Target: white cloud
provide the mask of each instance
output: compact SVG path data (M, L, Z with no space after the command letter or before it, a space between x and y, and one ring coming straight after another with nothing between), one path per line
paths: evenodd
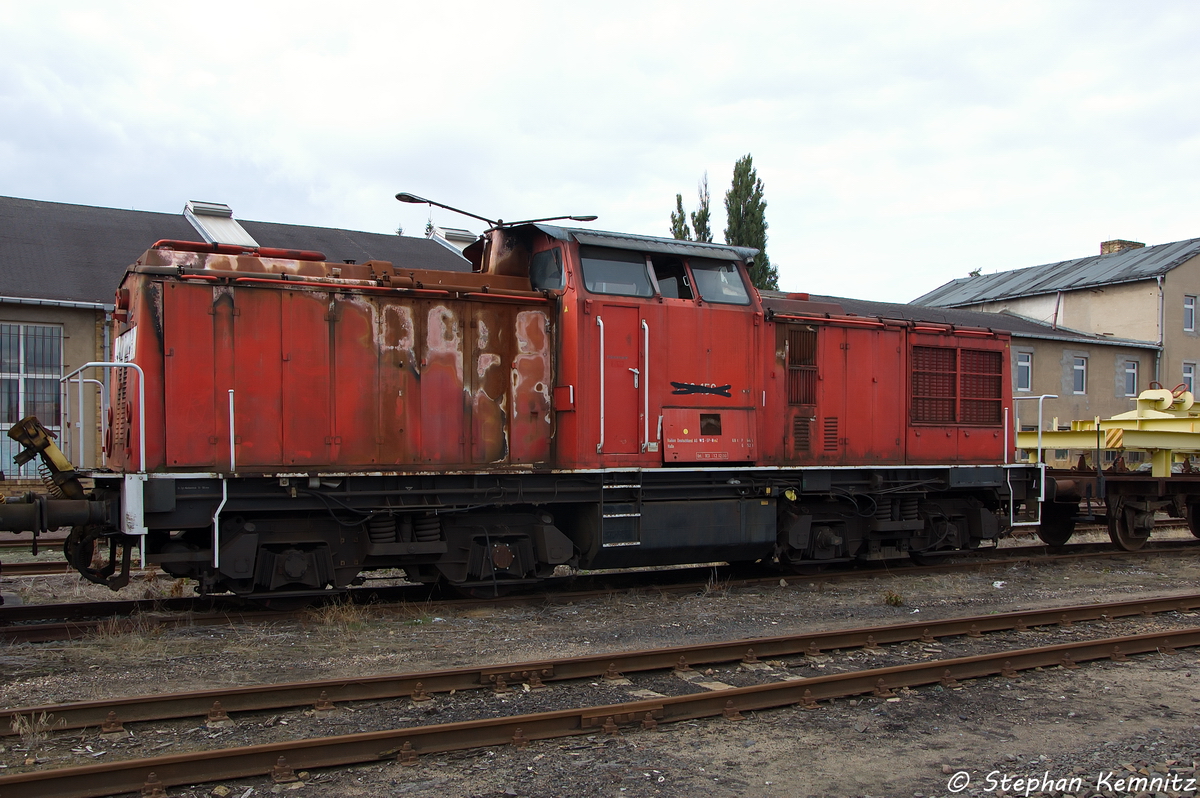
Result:
M449 213L398 204L391 195L404 189L481 213L510 219L558 213L598 213L600 228L664 235L676 191L692 206L699 177L708 170L719 235L724 223L721 203L734 160L750 151L766 187L771 255L786 288L904 302L978 266L986 272L1090 254L1103 238L1126 237L1153 243L1197 236L1195 189L1200 106L1191 53L1200 25L1200 9L1185 1L1135 7L1117 2L1017 3L716 3L614 2L602 7L529 2L424 4L253 2L177 6L129 2L30 4L11 9L0 37L8 57L0 68L0 190L14 196L175 212L191 197L228 202L241 218L419 233L428 215L447 225L467 224Z

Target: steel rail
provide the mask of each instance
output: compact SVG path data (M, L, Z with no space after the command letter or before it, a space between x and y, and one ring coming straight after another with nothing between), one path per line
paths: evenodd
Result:
M46 575L75 574L77 570L64 560L50 562L45 561L25 562L0 562L0 575L8 577Z
M1200 592L1159 598L1082 605L859 628L515 663L338 679L247 686L0 710L0 736L8 734L15 715L53 715L56 730L97 726L111 720L128 723L207 715L216 700L226 712L266 711L331 702L382 700L485 688L504 688L508 683L561 681L676 668L683 662L688 666L813 654L956 636L977 637L987 633L1194 609L1200 607Z
M659 724L719 716L740 721L741 713L794 705L816 709L817 701L863 694L891 696L893 690L936 684L954 686L961 680L999 675L1014 679L1023 670L1051 667L1076 668L1078 663L1105 659L1124 660L1130 655L1152 652L1174 653L1177 648L1200 646L1200 627L1171 632L1125 636L858 671L680 696L471 721L283 742L0 776L0 789L29 798L85 798L138 791L154 783L160 787L272 775L279 770L321 768L398 759L402 764L416 764L418 755L508 744L523 748L529 741L587 734L619 733L622 726L655 729Z

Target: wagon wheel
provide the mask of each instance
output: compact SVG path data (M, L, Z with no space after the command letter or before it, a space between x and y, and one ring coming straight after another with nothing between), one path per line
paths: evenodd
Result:
M1114 506L1110 506L1107 518L1109 535L1113 543L1121 549L1128 551L1135 551L1141 549L1149 539L1148 535L1142 536L1134 535L1128 512L1125 508L1123 502L1118 502Z
M1193 504L1189 503L1187 507L1187 520L1188 528L1195 537L1200 538L1200 504Z
M1043 505L1041 523L1038 528L1037 534L1040 539L1048 545L1054 547L1064 546L1072 536L1075 529L1075 518L1078 508L1077 504L1063 504L1048 502Z

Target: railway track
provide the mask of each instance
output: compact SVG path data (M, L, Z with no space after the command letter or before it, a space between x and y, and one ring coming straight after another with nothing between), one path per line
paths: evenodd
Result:
M115 634L149 625L170 627L215 625L302 617L309 607L287 610L258 608L236 597L213 596L165 599L0 606L0 643L35 643L77 639L100 633ZM306 597L316 604L344 601L385 606L419 604L431 608L523 603L568 602L603 596L619 590L648 589L671 592L701 591L716 582L727 588L778 584L781 574L746 576L743 568L724 567L655 571L649 579L646 572L596 574L572 579L577 589L477 598L434 598L428 586L414 585L366 588L337 593L326 591ZM781 577L790 584L838 580L947 573L1076 559L1194 553L1200 550L1200 541L1152 541L1136 553L1113 549L1107 544L1093 543L1071 544L1064 551L1036 545L945 556L947 561L921 565L907 563L807 575L786 574Z
M505 690L506 685L531 681L545 683L666 669L802 655L815 656L833 651L959 636L978 637L988 633L1173 612L1187 612L1200 608L1200 592L1157 598L1053 608L734 641L579 657L356 678L242 687L69 704L0 709L0 736L10 733L13 716L48 713L55 717L57 729L71 729L101 725L113 712L118 722L136 722L205 716L217 701L226 712L267 711L337 702L391 699L481 689Z
M741 713L791 705L816 709L818 701L865 694L889 697L895 690L929 685L958 686L958 681L998 675L1011 678L1024 670L1052 667L1075 668L1079 663L1104 659L1120 660L1145 652L1173 653L1176 649L1200 645L1200 628L1119 636L900 665L613 704L281 742L0 776L0 791L25 796L95 796L141 791L147 796L168 785L270 775L278 781L295 780L294 770L396 760L415 765L420 755L506 744L524 748L530 741L585 734L606 734L655 729L661 724L707 717L742 718ZM304 683L9 710L5 721L17 713L52 713L67 728L205 714L217 700L226 711L263 711L312 703L331 710L331 702L406 697L418 702L437 690L506 689L506 675L531 683L620 676L640 671L690 668L695 665L737 661L752 665L761 657L816 656L823 651L985 633L1200 608L1200 593L938 621L554 660L321 683Z

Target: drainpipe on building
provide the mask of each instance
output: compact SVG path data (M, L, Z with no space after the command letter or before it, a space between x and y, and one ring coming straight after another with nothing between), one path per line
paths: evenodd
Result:
M1158 349L1155 356L1155 381L1161 383L1161 364L1164 342L1164 326L1165 322L1164 313L1164 298L1163 275L1159 274L1156 279L1158 290Z
M1057 330L1060 309L1062 298L1062 291L1058 291L1056 295L1056 303L1053 316L1052 329Z

